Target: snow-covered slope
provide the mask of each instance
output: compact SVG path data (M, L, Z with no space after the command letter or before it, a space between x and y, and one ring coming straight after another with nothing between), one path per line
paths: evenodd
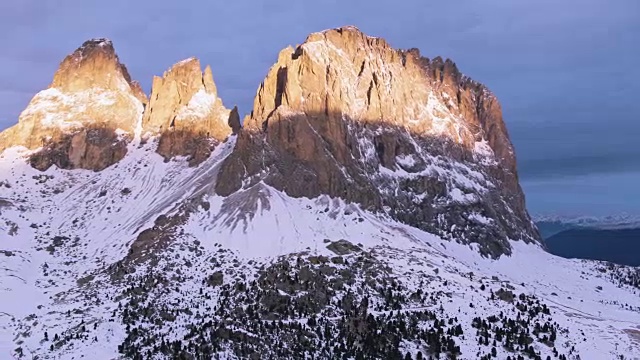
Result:
M0 159L1 197L4 205L0 210L0 218L2 225L0 267L2 286L2 350L6 352L13 348L10 339L14 339L16 321L29 315L41 313L56 317L54 302L67 303L66 293L77 288L79 279L105 269L126 255L136 234L153 224L158 215L170 210L198 189L210 183L217 170L216 165L234 143L232 139L219 147L201 168L189 168L183 160L179 164L162 162L162 158L154 152L154 142L138 148L130 143L129 155L121 162L99 173L85 170L66 171L52 168L43 173L31 168L18 148L7 150ZM30 329L29 324L21 324L20 328Z
M593 359L635 358L639 357L640 312L638 270L595 262L560 259L545 252L538 245L512 242L513 254L494 261L481 256L474 247L457 244L327 196L294 199L262 183L222 198L213 191L220 162L234 147L235 137L231 137L197 168L188 167L184 159L166 162L154 152L154 141L141 146L132 143L124 160L102 172L50 169L42 173L31 168L16 148L4 153L0 162L0 355L8 357L54 359L98 359L131 358L168 358L177 351L205 354L203 344L211 345L207 353L230 359L259 354L257 358L295 358L305 354L329 359L345 353L338 345L346 341L346 349L363 349L369 338L380 344L387 336L400 354L435 354L435 336L451 339L458 359L477 359L495 349L497 359L524 353L517 343L518 333L526 334L536 355L554 357L554 349L570 358ZM495 325L523 320L513 324L513 353L503 346L507 337L495 333ZM355 325L358 321L374 321L367 328L395 327L370 335ZM428 343L416 329L437 331ZM536 322L549 332L534 332ZM369 355L392 353L381 348ZM442 359L448 347L439 345ZM404 326L415 330L392 330Z

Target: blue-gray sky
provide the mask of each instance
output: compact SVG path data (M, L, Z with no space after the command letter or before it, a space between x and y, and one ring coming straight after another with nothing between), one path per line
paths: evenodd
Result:
M517 151L521 176L530 209L537 213L564 213L597 214L623 211L640 213L640 172L640 66L640 0L509 0L411 1L235 1L231 2L158 0L154 1L111 0L107 1L66 0L55 1L27 0L0 1L0 96L0 129L15 123L19 114L34 94L48 85L60 61L85 40L94 37L111 37L121 59L148 92L153 75L158 75L180 59L194 56L211 65L220 94L227 106L237 104L243 113L249 112L256 89L282 47L302 42L308 33L349 24L355 25L368 34L383 37L397 48L418 47L426 57L442 56L452 58L463 72L489 86L501 100L507 124Z

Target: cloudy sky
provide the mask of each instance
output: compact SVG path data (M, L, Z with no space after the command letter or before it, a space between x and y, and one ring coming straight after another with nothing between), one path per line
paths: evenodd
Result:
M152 76L161 73L177 61L192 56L211 66L222 98L227 106L237 104L244 113L249 112L256 89L282 47L302 42L308 33L349 24L355 25L368 34L383 37L397 48L418 47L426 57L442 56L452 58L463 72L489 86L501 100L509 129L518 154L520 173L530 209L535 213L586 214L596 215L623 212L640 213L640 45L640 1L636 0L471 0L427 2L422 0L402 1L241 1L169 1L2 0L0 6L0 129L12 125L33 95L48 85L60 61L88 38L111 37L121 59L148 92Z

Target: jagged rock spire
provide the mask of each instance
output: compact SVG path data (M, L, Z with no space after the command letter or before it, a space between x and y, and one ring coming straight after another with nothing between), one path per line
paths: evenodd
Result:
M189 58L175 64L164 73L162 77L154 76L151 93L151 100L143 119L143 128L145 132L156 134L173 127L179 128L183 126L196 127L198 131L208 132L218 140L223 140L232 130L226 125L230 111L225 108L221 100L217 95L217 90L210 66L206 67L203 73L201 69L200 61L195 58Z
M212 146L226 138L232 131L229 122L231 112L223 105L222 101L217 95L217 89L209 66L202 72L199 60L195 58L190 58L179 62L166 71L162 77L154 77L152 88L151 99L143 117L143 132L147 135L153 135L160 134L158 152L167 159L177 156L190 156L190 162L194 165L199 163L208 157Z

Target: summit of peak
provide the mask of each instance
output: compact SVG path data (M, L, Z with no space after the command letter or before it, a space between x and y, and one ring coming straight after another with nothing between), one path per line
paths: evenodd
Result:
M339 27L329 28L316 32L311 33L309 36L312 36L316 34L326 34L334 32L339 33L343 33L348 32L360 34L371 37L367 35L355 25L344 25Z
M116 52L112 41L106 38L95 38L86 41L72 53L66 57L61 63L50 86L52 88L57 88L64 92L74 92L98 88L119 91L130 92L132 91L137 92L130 75L125 65L121 63L119 58Z
M338 32L343 32L348 31L360 33L364 34L364 32L360 30L357 26L353 25L346 25L338 27L323 30L318 33Z
M194 62L198 62L199 64L199 60L197 57L191 56L193 57L189 57L178 62L173 66L176 66L183 65Z
M341 30L352 31L359 31L361 32L359 28L357 26L353 25L346 25L339 28L337 28Z
M85 41L72 53L65 58L61 65L61 66L68 62L72 62L76 65L80 65L83 63L89 62L99 56L104 57L112 61L119 62L113 43L110 39L104 38L94 38Z
M386 42L380 38L368 35L357 27L353 25L347 25L335 28L327 29L309 34L305 40L304 44L320 41L329 41L334 43L339 42L338 39L344 39L340 42L350 43L348 42L371 41L383 41L382 43L388 46Z
M88 40L83 43L81 47L102 46L113 46L113 42L110 39L106 38L98 37L100 38L93 38Z
M173 72L178 70L181 69L191 69L189 70L200 72L201 70L201 64L198 58L194 57L190 57L179 61L170 67L165 74L166 77L168 73Z

